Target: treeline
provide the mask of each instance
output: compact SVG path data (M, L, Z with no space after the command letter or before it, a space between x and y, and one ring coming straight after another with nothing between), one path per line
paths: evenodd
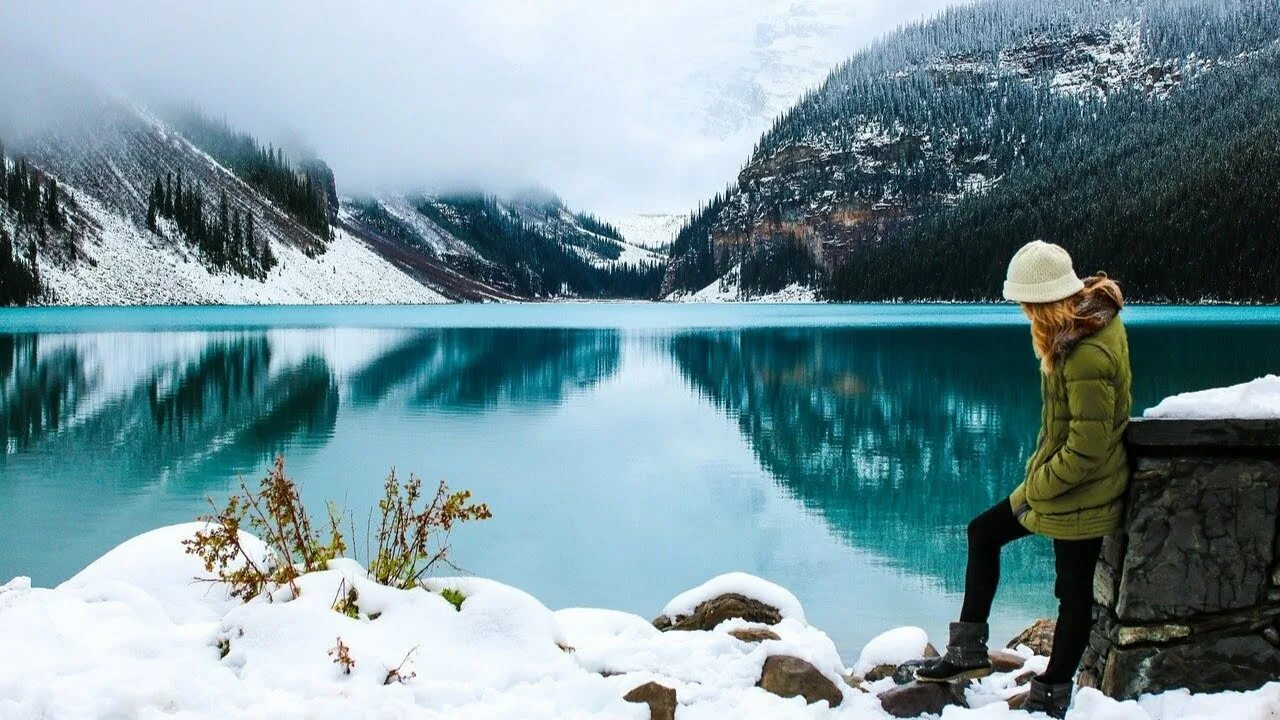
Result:
M496 278L516 294L531 297L546 297L566 294L584 298L655 297L662 275L662 265L615 265L597 267L570 248L576 242L558 232L534 226L516 214L505 211L496 197L477 194L462 194L438 198L422 198L415 202L416 209L476 250L487 261L501 270L502 277ZM585 242L592 236L584 236L581 240Z
M331 202L336 206L336 198L331 198L333 177L327 166L318 160L309 160L300 169L294 167L282 149L269 144L265 147L249 134L236 131L224 122L211 119L199 113L187 111L175 119L175 124L186 137L243 180L261 192L324 242L332 239L330 223Z
M582 228L589 231L605 237L620 241L623 239L619 230L611 224L589 213L582 212L574 213L574 217Z
M15 159L11 168L2 143L0 145L0 252L0 305L25 305L40 297L43 291L38 264L38 242L45 238L50 230L63 230L67 224L57 180L51 177L44 178L23 158ZM9 228L9 219L13 220L13 234Z
M706 286L718 278L712 229L726 205L729 191L717 194L708 204L698 206L678 232L671 246L666 274L661 290L664 295L676 290L696 291Z
M1097 108L1097 119L1080 123L1059 143L1041 148L1036 163L1028 163L987 193L966 198L954 206L936 208L879 241L859 246L833 275L827 294L834 300L915 299L997 299L1008 259L1021 244L1036 238L1062 243L1072 252L1080 273L1104 270L1121 281L1131 298L1155 301L1218 301L1280 302L1280 121L1280 54L1271 50L1240 66L1215 68L1212 75L1159 103L1138 96L1118 97Z
M157 175L148 198L147 225L152 232L162 234L160 219L169 220L198 250L205 262L216 268L263 280L277 263L268 239L258 239L253 214L231 207L227 193L223 189L215 210L212 205L207 212L203 189L197 184L184 180L180 170L176 176L170 172L163 180Z

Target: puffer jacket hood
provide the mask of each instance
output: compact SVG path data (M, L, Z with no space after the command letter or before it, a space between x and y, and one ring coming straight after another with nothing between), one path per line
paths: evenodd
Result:
M1112 321L1119 313L1123 306L1123 300L1120 296L1104 292L1086 292L1108 277L1104 274L1100 273L1084 279L1084 286L1086 293L1076 308L1076 313L1082 319L1073 329L1058 336L1054 343L1054 354L1061 361L1081 340L1098 332Z

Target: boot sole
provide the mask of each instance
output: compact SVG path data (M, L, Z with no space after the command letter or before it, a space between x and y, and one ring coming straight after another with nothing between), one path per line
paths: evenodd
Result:
M915 678L918 682L941 684L949 683L957 681L978 679L992 675L995 671L989 667L970 670L966 671L942 678L931 678L923 677L917 674Z

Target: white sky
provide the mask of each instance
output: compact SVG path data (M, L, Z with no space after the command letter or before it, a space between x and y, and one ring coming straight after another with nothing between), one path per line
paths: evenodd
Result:
M685 212L733 179L769 120L806 86L820 81L832 65L900 24L934 13L952 0L499 0L357 3L348 1L58 2L0 2L0 25L7 42L20 38L94 81L134 96L189 100L266 139L302 138L334 167L342 192L467 184L501 192L535 184L558 193L573 207L596 212Z

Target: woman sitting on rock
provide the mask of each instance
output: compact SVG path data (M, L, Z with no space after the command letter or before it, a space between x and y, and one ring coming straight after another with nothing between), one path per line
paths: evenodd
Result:
M988 618L1000 575L1000 552L1004 545L1034 533L1053 539L1059 611L1051 657L1045 672L1032 680L1025 708L1063 718L1070 700L1072 680L1088 640L1092 619L1092 582L1103 536L1119 527L1129 472L1123 436L1129 416L1131 375L1126 331L1118 314L1124 302L1118 285L1104 275L1079 280L1064 248L1036 240L1019 249L1010 263L1003 297L1018 302L1030 321L1034 353L1040 359L1042 411L1037 447L1026 465L1026 477L1010 497L974 518L968 527L968 552L964 601L959 622L952 623L947 653L916 672L920 681L941 682L980 677L992 673L987 648Z

